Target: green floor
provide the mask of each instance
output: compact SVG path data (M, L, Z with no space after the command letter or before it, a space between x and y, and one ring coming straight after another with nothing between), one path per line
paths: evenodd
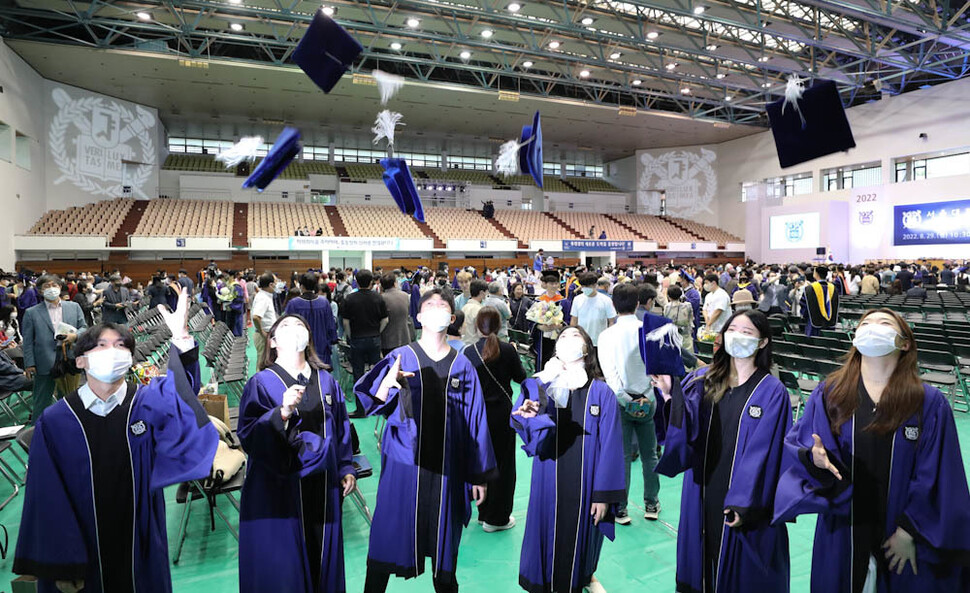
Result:
M638 461L634 466L630 511L633 521L631 526L617 526L617 540L605 542L597 576L610 593L639 593L647 586L654 591L673 591L676 556L676 527L678 523L681 479L661 478L661 522L647 522L642 519L642 481L637 479L640 469ZM470 593L493 593L518 590L517 581L519 554L525 521L531 464L526 455L519 450L515 510L516 527L506 532L486 534L474 522L464 533L458 566L458 577L462 591ZM188 534L180 563L172 568L174 591L181 593L216 593L236 591L238 554L236 542L226 527L217 520L215 533L209 531L208 515L201 500L193 508ZM369 526L349 501L344 507L344 536L348 591L359 592L363 589ZM814 519L807 518L790 527L792 575L792 592L808 593ZM359 482L360 488L371 505L374 501L378 481L379 463L373 419L355 420L363 451L375 465L375 476ZM11 567L23 497L22 493L0 512L0 521L10 532L10 553L0 563L0 583L8 583L13 577ZM388 590L392 592L428 592L433 590L429 574L408 581L394 579ZM168 503L168 531L172 550L182 508L174 502L174 489L165 492ZM970 415L957 414L957 427L965 443L970 439ZM226 501L219 504L236 521L235 513ZM0 483L0 499L9 493L8 485ZM0 584L0 593L8 589Z

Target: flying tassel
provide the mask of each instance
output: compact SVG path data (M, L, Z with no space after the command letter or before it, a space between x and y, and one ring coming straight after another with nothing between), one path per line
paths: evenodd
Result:
M800 109L799 102L805 91L805 79L800 78L797 74L793 74L788 77L784 93L784 100L782 106L782 114L784 114L786 108L790 103L800 118L803 128L806 126L806 121Z
M500 145L499 154L495 161L495 169L497 173L506 176L516 175L519 172L518 167L519 162L518 155L518 150L525 144L520 144L514 139Z
M394 142L395 129L397 125L406 125L401 123L402 114L388 110L385 110L378 113L372 131L375 135L373 142L376 146L383 138L387 138L389 150L393 146Z
M386 105L389 100L404 86L405 78L378 70L373 70L372 75L376 82L380 93L382 105Z
M677 326L672 323L668 323L646 334L643 339L647 342L659 342L661 348L667 347L676 348L680 352L683 339Z
M231 147L220 152L215 158L216 160L224 163L227 168L233 168L245 160L254 161L257 155L257 150L263 146L265 140L260 136L254 136L252 137L244 137Z

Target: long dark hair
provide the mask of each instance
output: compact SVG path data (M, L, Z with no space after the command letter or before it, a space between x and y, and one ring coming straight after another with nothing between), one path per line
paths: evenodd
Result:
M873 313L883 313L893 318L904 341L909 343L909 349L902 351L877 408L875 418L865 430L880 434L891 434L922 407L924 398L924 388L919 374L915 336L907 322L896 312L887 308L868 310L860 319L860 323ZM824 382L825 406L833 434L838 435L843 424L853 416L858 406L862 354L852 346L845 357L843 366L829 375Z
M489 362L499 357L500 349L498 335L501 325L501 318L496 308L491 306L485 306L480 309L476 319L476 329L485 339L485 344L482 350L481 355L483 362Z
M589 335L581 326L572 326L566 328L562 333L570 330L577 330L585 342L586 353L584 357L584 365L589 379L603 379L603 374L599 365L595 348ZM557 339L561 339L562 334Z
M259 362L259 369L263 370L275 364L277 357L276 348L270 346L270 341L274 338L278 327L283 320L290 318L295 318L299 320L307 330L309 335L309 339L308 344L304 352L306 360L312 369L317 370L323 369L330 370L329 366L322 362L317 353L314 346L312 332L306 319L301 315L289 313L283 315L276 320L267 334L266 343L262 358Z
M759 340L767 340L766 345L758 350L755 356L755 365L757 369L766 372L770 372L772 361L772 340L771 327L766 315L757 309L739 311L733 314L723 327L719 336L721 347L715 350L708 372L704 376L704 389L705 397L714 403L719 402L729 388L730 377L732 371L731 356L727 353L725 335L734 320L739 317L744 316L748 317L759 333Z

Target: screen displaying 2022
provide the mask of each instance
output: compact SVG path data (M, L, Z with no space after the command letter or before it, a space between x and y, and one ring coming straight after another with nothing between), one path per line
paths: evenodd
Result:
M769 223L769 244L771 249L816 249L820 244L820 214L817 212L771 216Z
M970 200L904 205L895 205L894 210L894 246L910 245L959 244L970 243Z

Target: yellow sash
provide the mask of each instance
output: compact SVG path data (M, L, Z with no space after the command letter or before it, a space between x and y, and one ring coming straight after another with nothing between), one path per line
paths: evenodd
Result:
M819 311L823 318L828 322L831 318L832 313L831 308L831 300L834 294L835 288L834 283L827 283L827 298L823 297L822 288L821 284L818 282L813 282L811 286L816 296L819 307Z

